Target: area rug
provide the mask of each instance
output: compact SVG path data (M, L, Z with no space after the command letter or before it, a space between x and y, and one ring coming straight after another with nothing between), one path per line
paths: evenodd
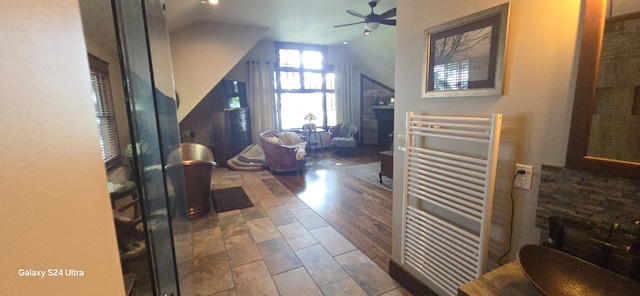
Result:
M342 167L342 171L346 173L368 182L389 190L392 190L392 179L382 176L382 183L380 183L380 179L378 174L380 171L380 162L366 164Z
M212 191L213 201L213 205L217 213L228 211L245 208L254 206L248 197L242 188L243 187L232 187L230 188L218 189Z

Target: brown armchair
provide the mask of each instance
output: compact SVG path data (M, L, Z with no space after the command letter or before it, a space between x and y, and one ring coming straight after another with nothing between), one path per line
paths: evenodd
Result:
M261 145L264 152L266 162L271 172L284 172L295 171L299 172L304 167L306 151L305 150L307 143L300 139L295 133L287 132L279 132L270 130L261 133L260 135Z

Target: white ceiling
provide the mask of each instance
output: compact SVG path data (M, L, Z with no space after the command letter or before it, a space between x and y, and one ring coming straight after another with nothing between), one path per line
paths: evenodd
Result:
M351 15L345 11L349 9L356 11L366 16L370 13L369 0L219 0L219 4L215 5L200 2L200 0L166 0L166 15L170 31L190 24L197 21L206 21L231 24L263 27L270 28L265 37L270 40L328 45L351 41L363 38L364 25L360 24L338 28L332 28L337 25L362 21L362 19ZM378 4L374 11L379 14L396 7L396 0L379 0ZM381 25L378 30L395 30L394 27Z
M199 21L203 21L269 28L264 38L273 41L295 42L325 45L340 44L345 41L349 41L348 49L356 53L354 63L362 66L363 73L388 85L393 86L395 51L395 37L396 27L382 25L369 36L363 36L364 25L360 24L338 28L332 26L362 21L362 19L349 14L345 10L353 10L364 15L371 13L367 0L221 0L217 6L200 3L200 0L165 0L167 21L170 31ZM87 38L100 45L105 50L116 52L114 31L110 0L79 0L85 34ZM375 13L380 14L396 6L396 0L379 0Z
M220 0L218 5L203 3L198 0L165 0L167 21L170 31L199 21L203 21L269 28L264 38L275 41L307 43L323 45L329 45L341 43L345 41L358 41L368 43L371 48L380 47L395 50L394 41L370 36L363 36L364 25L360 24L344 27L336 28L332 26L362 21L362 19L349 14L345 11L349 9L364 15L371 13L367 0ZM111 5L109 0L79 0L82 12L85 35L95 41L102 44L115 44L115 33L113 29L113 21L110 13ZM396 0L379 0L374 12L380 14L396 6ZM389 36L389 33L395 33L395 27L382 25L372 33Z

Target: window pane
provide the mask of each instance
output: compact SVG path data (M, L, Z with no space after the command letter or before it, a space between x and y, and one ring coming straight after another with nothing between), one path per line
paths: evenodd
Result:
M300 54L298 50L288 49L280 49L279 52L280 63L280 67L289 67L300 68Z
M308 113L313 113L318 118L313 122L317 125L322 125L322 119L324 115L322 100L323 98L322 93L312 93L302 94L298 93L294 94L283 93L281 96L281 105L282 129L288 129L301 128L303 124L308 123L304 118Z
M321 73L305 72L304 73L304 88L314 90L314 89L321 90L322 88L323 79Z
M326 78L325 76L326 82L326 89L329 90L335 90L335 74L333 73L326 73Z
M100 117L96 116L96 122L99 129L100 135L100 140L99 138L101 149L101 154L104 161L106 162L107 158L107 152L105 148L107 146L105 142L105 139L106 141L108 135L106 135L104 130L103 129L104 125Z
M435 65L434 68L434 90L455 90L468 89L469 71L469 60L462 60L464 61L453 62L445 64Z
M321 126L328 124L335 124L336 115L334 93L335 75L324 72L326 48L319 46L315 47L302 44L298 45L290 44L282 45L276 43L279 66L275 69L279 84L276 90L276 97L280 122L278 124L280 129L298 129L308 122L304 120L304 116L309 113L313 113L318 118L313 121L316 125Z
M102 156L104 161L107 162L118 157L120 153L116 121L110 93L110 88L108 74L95 71L92 67L90 74L91 74L92 90L92 96L96 112L96 120L100 133L100 140Z
M303 51L302 56L303 63L303 67L306 69L314 69L318 70L323 69L323 56L321 52L317 51Z
M327 93L326 95L326 99L327 125L329 126L333 126L337 124L336 115L336 111L335 94L333 93Z
M289 90L294 89L301 89L300 74L299 72L280 72L280 79L281 89L285 89Z

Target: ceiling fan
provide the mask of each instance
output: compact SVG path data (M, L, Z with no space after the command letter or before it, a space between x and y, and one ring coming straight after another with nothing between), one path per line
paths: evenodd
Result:
M395 26L396 24L396 19L388 19L396 16L396 8L393 8L381 14L374 13L374 8L376 7L379 0L369 1L368 4L371 9L371 13L365 16L353 10L346 10L346 12L354 16L359 17L365 20L358 22L339 25L334 25L335 28L365 23L365 29L364 34L367 35L373 30L377 29L380 24Z

